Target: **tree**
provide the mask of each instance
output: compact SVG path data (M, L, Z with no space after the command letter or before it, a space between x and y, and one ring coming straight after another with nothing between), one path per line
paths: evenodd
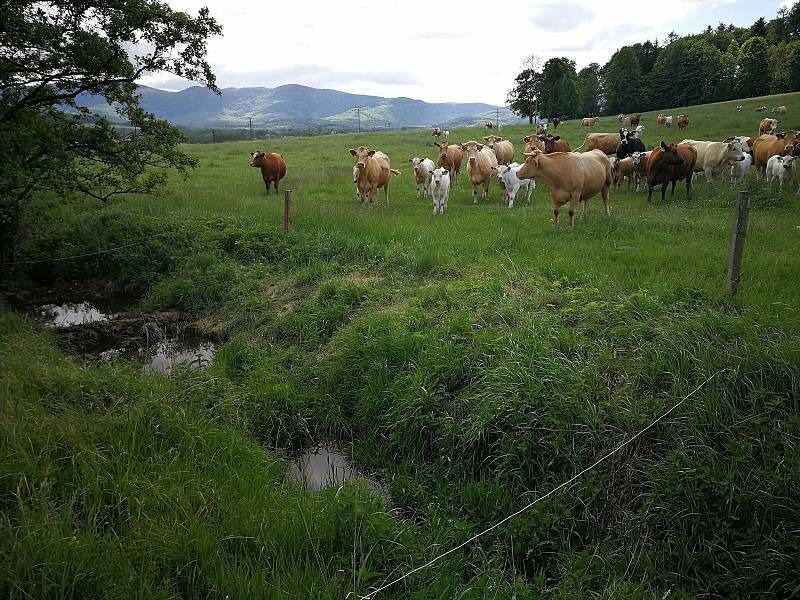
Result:
M86 0L79 3L68 0L11 0L0 5L0 156L0 231L4 265L13 254L25 203L35 193L48 190L64 194L79 193L105 201L120 193L156 193L165 187L168 168L184 173L196 163L176 146L184 138L178 129L141 109L135 81L147 72L167 72L203 84L217 92L214 76L205 58L207 38L222 31L205 7L194 18L156 0ZM79 99L88 94L105 98L117 120L132 125L132 133L123 134L107 119L80 106Z
M654 108L668 108L682 105L685 91L685 82L682 75L683 69L687 59L689 40L684 38L670 44L662 50L644 86L648 100L648 106Z
M507 101L512 111L520 117L527 117L532 124L537 112L538 87L541 74L532 69L525 69L515 77L515 87L508 91Z
M739 55L739 72L738 81L740 92L743 97L761 96L768 93L771 78L769 64L767 41L762 37L756 36L747 39L741 48Z
M720 79L722 64L722 55L716 47L712 46L702 38L698 37L690 41L687 48L682 76L685 91L682 98L682 103L688 105L703 104L720 100Z
M545 63L542 72L540 87L539 107L542 114L550 116L566 115L571 117L576 115L578 97L577 74L575 70L575 61L562 57L550 59Z
M603 93L600 74L601 68L598 63L592 63L583 69L577 74L578 86L578 94L579 98L578 109L579 113L585 115L596 115L600 114L603 104Z
M766 38L767 34L766 20L762 17L758 18L750 28L750 36L756 36Z
M643 99L642 88L643 80L639 63L633 47L625 46L614 54L605 67L604 72L606 111L612 114L633 112L643 110Z

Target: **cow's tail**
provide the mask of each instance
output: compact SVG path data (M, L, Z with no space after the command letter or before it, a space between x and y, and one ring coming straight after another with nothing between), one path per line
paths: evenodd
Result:
M390 172L392 175L399 176L401 175L401 172L399 170L391 169L390 168Z
M587 135L585 139L583 144L573 150L573 152L577 152L586 145L589 136Z

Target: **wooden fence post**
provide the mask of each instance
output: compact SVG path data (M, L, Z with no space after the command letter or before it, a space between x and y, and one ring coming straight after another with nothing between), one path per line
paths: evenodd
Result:
M285 200L284 204L283 227L284 233L289 231L291 221L290 218L291 198L292 190L285 190L284 198Z
M347 586L346 573L344 569L340 569L338 572L340 577L340 600L346 600L347 596Z
M740 282L741 264L746 234L749 211L749 192L743 191L739 191L737 194L732 230L732 235L728 271L728 288L731 296L735 296Z

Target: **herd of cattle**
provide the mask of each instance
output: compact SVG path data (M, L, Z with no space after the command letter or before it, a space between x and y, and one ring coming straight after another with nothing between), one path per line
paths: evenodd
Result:
M534 133L523 137L523 163L514 162L514 147L511 141L495 135L483 136L483 144L473 140L458 144L449 143L449 131L436 128L432 132L438 152L436 159L415 157L408 159L413 169L417 195L432 198L434 214L442 214L446 209L451 186L458 184L465 155L473 202L488 198L491 179L497 178L505 203L512 208L517 195L522 189L528 202L537 182L548 186L553 206L553 224L558 227L561 208L568 204L568 227L572 227L577 203L582 202L582 217L588 214L589 200L600 193L603 201L605 214L609 215L609 190L620 186L625 179L638 190L643 179L647 185L649 202L654 188L661 187L662 201L670 183L673 195L678 181L685 181L687 196L691 193L693 177L701 173L710 181L729 173L733 183L742 183L754 164L758 176L765 175L769 183L790 184L794 179L795 158L800 156L800 142L797 131L777 132L778 119L762 119L758 136L734 136L718 142L686 139L676 144L661 143L649 152L640 138L644 130L640 115L619 115L618 121L636 129L621 128L617 133L589 133L581 146L573 150L568 142L548 132L548 125L540 125ZM390 181L401 173L391 168L390 159L385 153L363 146L349 151L356 161L352 172L358 202L373 205L381 188L388 205ZM279 153L252 152L250 166L260 168L268 192L272 184L278 192L278 183L286 174L286 163ZM657 118L657 125L670 127L673 117L661 114ZM688 115L680 115L677 120L678 128L688 127ZM776 107L773 111L777 116L785 115L786 107ZM596 124L596 116L582 121L583 126ZM551 120L556 128L561 120Z

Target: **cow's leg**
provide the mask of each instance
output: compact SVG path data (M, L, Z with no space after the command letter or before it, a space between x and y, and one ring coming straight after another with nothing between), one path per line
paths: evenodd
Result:
M483 184L484 188L483 195L483 199L488 200L489 198L489 189L490 179L487 179L485 183Z
M648 188L648 192L647 201L650 202L651 202L652 192L654 188L650 183L649 180L647 184Z
M584 200L583 199L582 204L581 219L585 219L588 215L589 211L589 200L588 198Z
M671 196L674 196L675 188L676 188L677 180L675 179L673 179L671 183ZM694 176L692 175L690 175L690 178Z
M662 202L666 201L665 200L665 196L668 183L665 181L666 182L662 183L661 190Z
M601 190L602 197L604 204L604 213L606 217L610 217L609 194L609 190L608 185Z
M573 194L570 198L569 202L569 206L568 215L569 215L567 227L568 229L572 228L574 224L574 219L575 211L578 202L580 198L580 194ZM585 206L584 204L583 210L585 210Z
M477 204L477 187L475 183L471 181L472 189L472 194L473 204Z
M692 188L692 178L687 176L686 181L686 188L687 198L689 198L691 194Z

